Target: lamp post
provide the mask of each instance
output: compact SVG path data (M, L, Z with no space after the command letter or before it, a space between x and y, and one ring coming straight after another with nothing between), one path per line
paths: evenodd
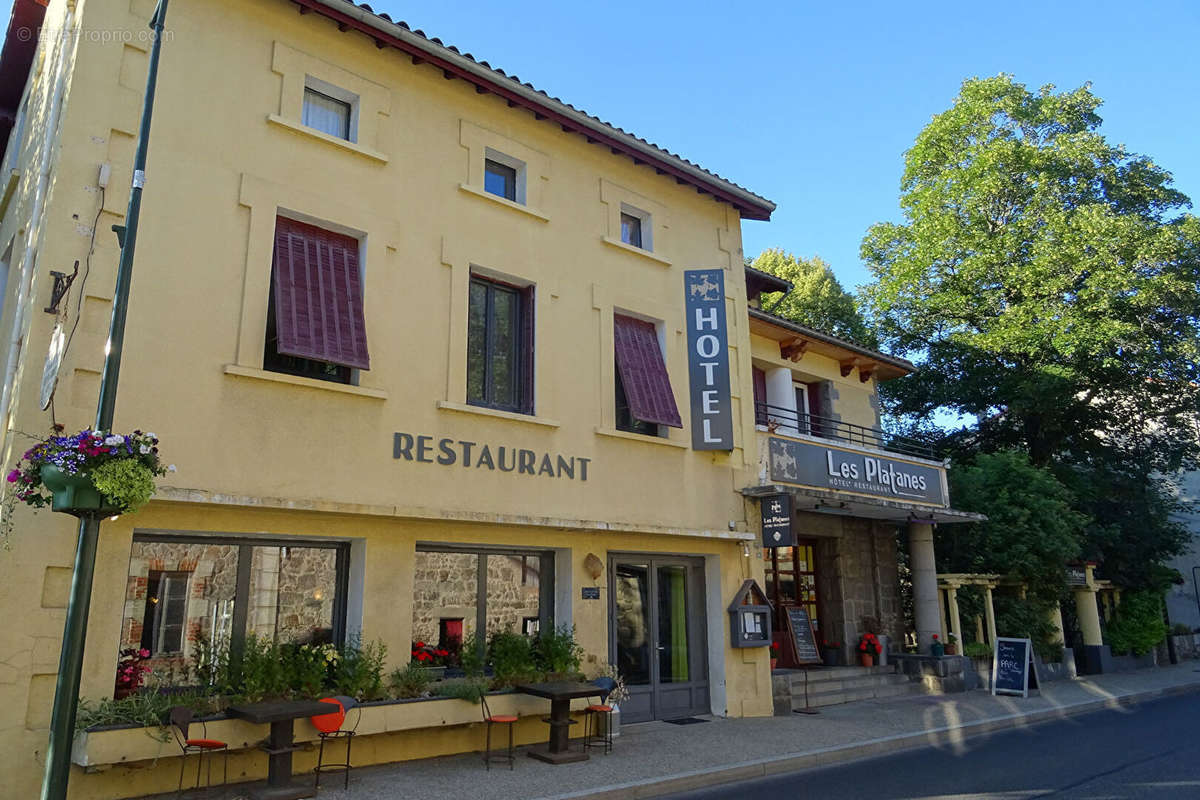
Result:
M93 514L81 517L71 590L64 629L41 796L43 800L66 800L71 754L97 546L101 519ZM113 226L122 247L94 430L110 432L113 420L138 225L159 59L168 0L160 0L149 25L154 32L137 147L134 160L132 184L124 227Z

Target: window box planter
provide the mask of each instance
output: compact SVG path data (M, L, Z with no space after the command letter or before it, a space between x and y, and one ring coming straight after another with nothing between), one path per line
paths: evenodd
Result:
M40 467L41 480L52 495L52 510L79 516L110 516L121 513L106 497L99 492L87 474L67 475L54 464L46 464Z

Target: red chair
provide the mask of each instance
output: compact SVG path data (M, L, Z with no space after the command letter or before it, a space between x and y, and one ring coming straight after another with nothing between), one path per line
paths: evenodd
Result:
M483 759L488 772L492 763L509 763L510 770L514 769L515 759L513 737L513 726L518 720L518 716L508 715L497 715L491 714L485 697L481 697L483 719L486 725L486 740L485 751ZM506 753L493 755L491 751L491 733L493 724L506 724L508 728L508 747Z
M207 738L205 722L200 721L202 732L200 738L190 738L189 731L195 717L191 708L182 706L172 707L169 716L170 723L177 741L182 751L180 777L176 797L182 796L184 775L187 756L193 753L198 754L196 789L200 788L201 777L205 755L209 755L209 766L207 780L204 787L206 798L211 787L211 759L216 752L224 751L224 766L222 790L227 786L229 746L223 741Z
M357 704L353 698L342 696L327 698L322 698L318 701L335 707L327 714L314 716L309 719L318 732L320 740L318 759L318 763L314 770L315 776L315 789L319 789L321 775L325 772L343 772L345 776L344 781L344 789L348 790L349 779L351 770L351 745L356 731L343 729L347 712ZM329 739L345 739L346 743L345 761L327 764L323 760L325 744Z

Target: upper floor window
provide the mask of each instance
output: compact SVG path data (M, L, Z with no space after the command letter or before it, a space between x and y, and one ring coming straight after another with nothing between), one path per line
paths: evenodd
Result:
M467 348L467 403L527 414L533 413L532 371L533 357L533 292L531 287L520 287L473 275L470 282Z
M652 229L651 217L649 213L622 202L620 214L620 229L621 241L625 244L649 251L653 251L652 240Z
M340 88L311 77L306 78L301 121L304 125L337 138L354 142L357 138L355 128L355 108L357 104L357 96Z
M490 193L504 198L516 202L516 172L514 168L488 158L485 162L485 190Z
M275 244L263 369L348 384L352 382L354 369L369 369L359 254L360 243L356 238L283 217L277 217Z
M616 365L616 425L619 430L648 435L662 435L661 426L681 428L682 423L677 407L655 325L651 322L619 314L614 314L614 345Z

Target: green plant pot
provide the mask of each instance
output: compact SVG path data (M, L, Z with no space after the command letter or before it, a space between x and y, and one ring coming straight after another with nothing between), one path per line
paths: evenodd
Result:
M69 475L62 472L57 466L46 464L41 467L40 474L43 483L52 494L52 510L79 516L112 516L120 513L105 496L100 493L87 475Z

